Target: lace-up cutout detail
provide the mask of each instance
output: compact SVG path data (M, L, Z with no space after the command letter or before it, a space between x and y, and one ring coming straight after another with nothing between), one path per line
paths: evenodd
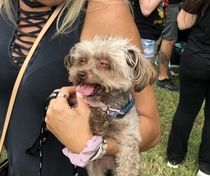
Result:
M19 9L19 14L18 25L19 29L16 32L14 36L14 38L11 44L10 50L11 56L12 54L12 59L15 64L16 65L20 67L21 67L29 51L38 35L42 29L44 24L45 24L49 17L51 13L51 10L49 10L42 12L27 12L21 9Z

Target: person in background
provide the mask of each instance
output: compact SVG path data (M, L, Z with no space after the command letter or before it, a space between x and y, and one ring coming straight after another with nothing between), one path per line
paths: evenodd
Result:
M179 68L180 86L180 94L178 107L173 118L171 130L168 141L167 153L168 159L168 166L175 168L178 168L181 163L184 159L187 153L188 147L188 141L195 119L204 103L204 122L201 135L201 141L198 154L198 161L199 167L198 176L210 176L210 31L210 27L209 23L210 19L210 0L185 0L182 8L177 18L179 30L191 29L186 46L182 56Z
M155 53L155 44L156 42L159 38L164 26L166 22L165 17L165 5L163 1L161 0L154 1L148 0L130 0L132 4L134 11L134 19L141 36L142 45L144 57L151 63Z
M80 41L87 40L92 40L96 34L103 36L111 35L116 36L120 36L130 39L132 43L141 49L141 43L140 36L131 13L130 3L126 0L22 0L0 0L2 7L0 11L0 121L0 128L2 128L10 97L16 77L32 45L43 27L55 9L57 5L64 3L63 9L41 40L28 66L24 75L18 91L4 145L8 155L9 165L9 171L8 176L37 176L41 168L41 176L73 176L75 172L74 166L62 151L66 146L70 150L76 153L80 153L88 141L94 137L90 129L89 123L90 111L89 106L78 97L71 97L76 88L68 82L68 73L64 65L64 58L69 52L70 48ZM141 152L151 149L159 142L161 133L159 115L156 102L156 98L152 86L148 85L140 93L133 93L140 120L140 132L143 140L140 144L139 148ZM28 155L24 152L34 143L40 133L40 129L44 115L44 108L47 97L56 89L61 95L66 94L69 100L60 96L51 100L45 121L49 130L48 138L43 148L43 154L41 160L39 154L35 155ZM107 139L108 146L106 155L113 156L118 152L118 147L117 142L111 139ZM79 176L87 176L87 171L83 168L78 168L77 172ZM78 105L76 108L70 108L68 101L72 100L77 101Z
M169 3L168 8L168 14L166 20L166 25L163 30L161 35L162 41L160 47L158 58L159 64L159 74L158 79L156 82L156 86L160 87L161 88L165 88L171 91L179 91L179 86L173 83L168 74L168 69L169 64L172 54L173 49L178 37L178 32L177 21L176 19L179 12L179 3L182 1L180 0L169 0L168 3Z

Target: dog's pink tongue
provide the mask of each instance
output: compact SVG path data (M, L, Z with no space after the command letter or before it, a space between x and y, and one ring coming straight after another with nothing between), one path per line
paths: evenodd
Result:
M85 96L91 95L93 93L94 89L94 87L90 85L86 84L88 85L80 86L82 87L78 86L76 91Z

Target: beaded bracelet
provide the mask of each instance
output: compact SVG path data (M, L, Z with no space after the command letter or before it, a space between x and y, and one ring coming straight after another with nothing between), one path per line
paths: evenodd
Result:
M95 154L92 158L91 157L89 161L94 161L100 159L101 159L101 157L105 155L107 151L108 146L107 142L108 141L104 139L100 145L99 149L96 155Z

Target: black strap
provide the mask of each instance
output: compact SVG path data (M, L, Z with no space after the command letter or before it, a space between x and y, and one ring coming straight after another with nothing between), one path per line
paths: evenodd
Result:
M29 0L22 0L23 4L24 3L30 7L34 8L35 7L41 7L46 6L38 2L32 2Z
M47 140L48 135L48 131L46 127L46 124L44 119L46 115L46 113L50 100L57 97L58 93L59 92L53 92L47 99L45 103L44 111L44 115L41 126L40 133L38 137L32 146L30 146L26 151L25 150L26 154L30 155L34 155L38 154L41 150L42 146L44 145Z
M43 166L43 147L47 140L48 134L49 131L47 130L45 121L44 119L46 115L46 111L47 111L50 100L57 97L58 93L59 92L53 92L47 99L45 103L44 111L44 115L41 126L40 133L38 137L32 146L31 146L27 149L26 149L25 153L28 155L35 155L39 153L40 155L40 169L38 175L39 176L41 175Z
M27 149L26 149L25 153L28 155L37 155L39 152L40 158L40 169L38 175L39 176L41 176L42 171L43 167L43 147L47 140L48 134L49 132L47 128L46 129L46 124L44 119L46 115L46 112L48 108L50 100L57 97L57 96L59 92L53 92L47 99L45 103L44 111L44 115L41 126L40 133L38 137L32 146L31 146ZM78 167L76 166L74 166L73 171L73 175L75 175L76 176L78 172Z

